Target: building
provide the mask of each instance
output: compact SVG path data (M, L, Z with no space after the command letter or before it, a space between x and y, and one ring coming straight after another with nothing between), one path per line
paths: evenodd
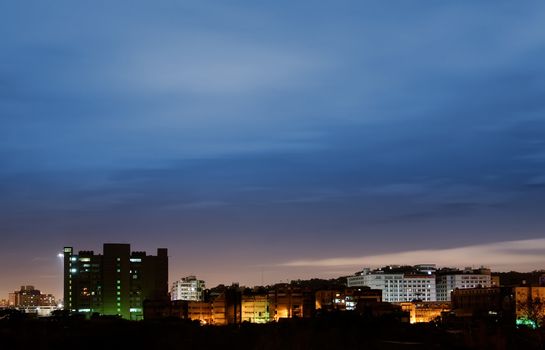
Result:
M196 301L200 301L204 300L205 281L199 280L194 276L188 276L177 281L173 283L171 291L171 300L181 300Z
M186 319L197 320L202 324L214 324L214 315L213 310L212 303L203 301L187 301L187 312Z
M486 288L491 287L492 282L490 269L484 268L474 269L467 267L462 271L450 269L438 272L436 284L437 292L437 301L451 301L451 293L456 289L464 289L480 287Z
M513 288L513 292L515 303L515 311L516 323L519 324L528 325L534 327L543 326L545 323L545 286L519 286Z
M270 316L273 320L277 321L282 318L303 318L313 317L315 310L315 295L311 290L304 288L296 287L286 284L278 284L269 290L268 296L270 311Z
M451 310L451 306L450 302L422 302L418 301L416 302L406 302L400 303L402 310L409 313L410 323L422 323L431 322L436 320L441 317L443 313Z
M354 310L358 309L358 306L362 307L363 304L376 303L382 302L382 291L378 289L374 290L367 287L355 287L351 288L346 288L343 290L320 290L315 292L315 304L316 310L328 311L337 310Z
M382 291L382 300L385 302L404 302L416 300L429 301L436 301L436 280L430 269L430 265L420 265L413 267L390 267L372 271L367 268L353 276L347 278L348 287L369 287L372 289L378 289ZM426 271L422 271L417 268L420 266L425 266Z
M242 323L242 293L237 283L231 286L223 287L213 293L207 294L209 296L203 301L173 300L152 301L148 300L144 303L144 313L146 319L159 319L169 317L198 321L202 324L222 325L237 324Z
M241 307L242 313L241 318L242 322L259 323L266 323L271 321L269 309L269 302L267 294L263 295L253 294L251 295L242 295L242 302Z
M452 291L452 304L455 315L462 318L495 318L507 323L536 327L545 324L545 287L540 286L520 285L522 286L458 289Z
M16 305L18 301L18 294L17 292L13 292L8 294L8 306L11 307L16 307Z
M55 306L57 305L56 301L54 296L50 294L42 294L40 290L35 289L35 287L30 285L25 286L21 286L20 290L9 293L9 299L8 306L12 307L21 308L29 308Z
M168 299L168 262L167 249L159 248L156 256L148 255L144 252L131 252L129 244L103 244L103 254L96 254L92 251L81 251L76 255L72 247L64 247L64 297L65 309L74 312L91 314L96 313L104 315L118 315L126 319L138 320L143 318L143 301L148 300L159 300Z
M495 315L508 312L513 303L512 288L467 288L465 289L455 289L452 293L451 297L452 301L452 308L455 314L460 317L484 317L490 315Z

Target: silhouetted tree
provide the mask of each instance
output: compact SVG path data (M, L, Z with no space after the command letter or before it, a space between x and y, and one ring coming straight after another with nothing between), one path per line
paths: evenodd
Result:
M518 318L524 319L532 322L536 327L540 327L544 325L545 319L545 302L541 298L537 297L534 298L530 295L526 300L517 302L517 314Z

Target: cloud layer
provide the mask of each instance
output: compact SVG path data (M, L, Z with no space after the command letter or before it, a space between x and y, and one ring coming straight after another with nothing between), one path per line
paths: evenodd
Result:
M545 239L532 239L530 240L521 240L500 242L441 249L428 249L390 253L357 257L345 257L311 260L296 260L285 263L280 266L315 267L329 268L364 267L380 267L390 265L412 265L430 263L434 263L441 267L487 266L496 271L501 271L543 269L545 265Z
M249 284L261 282L252 265L275 266L284 261L318 261L330 256L380 256L395 251L434 251L451 247L471 247L492 242L543 238L545 222L545 101L545 5L539 1L494 1L421 2L325 1L229 2L162 0L153 2L136 0L82 2L25 0L0 2L0 33L3 39L0 54L0 236L5 237L0 248L0 272L2 288L13 288L59 271L54 260L38 268L29 261L35 256L55 256L63 245L99 250L103 241L131 242L137 249L153 251L158 245L170 248L172 278L193 272L213 283L236 281ZM322 273L319 267L271 272L269 281ZM12 277L13 251L29 254ZM512 263L527 264L526 255L503 251ZM454 248L449 256L479 257ZM42 282L52 289L61 288L52 281Z

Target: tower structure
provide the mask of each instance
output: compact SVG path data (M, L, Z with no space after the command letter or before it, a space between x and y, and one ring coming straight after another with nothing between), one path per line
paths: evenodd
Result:
M143 300L168 300L168 263L167 248L158 248L156 256L148 255L144 252L131 252L129 244L103 244L103 254L96 254L92 251L80 251L76 254L72 247L65 247L63 251L64 255L64 299L65 309L71 312L88 313L98 313L104 315L118 315L126 319L138 320L143 318Z

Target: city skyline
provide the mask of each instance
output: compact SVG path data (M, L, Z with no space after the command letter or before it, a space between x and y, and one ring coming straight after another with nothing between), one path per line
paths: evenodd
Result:
M315 278L332 279L355 276L359 273L362 268L380 269L392 266L415 266L432 264L436 269L451 268L462 270L469 267L475 269L484 268L491 269L493 273L497 273L514 271L521 272L545 271L539 264L541 256L534 254L537 244L545 243L545 240L528 240L516 242L505 242L488 247L492 251L505 249L507 247L513 248L518 253L504 255L505 258L515 260L508 260L498 264L488 264L490 258L495 256L486 255L487 249L482 246L448 249L440 251L434 250L396 253L365 257L357 257L349 259L327 259L311 261L295 261L287 263L283 267L290 269L309 266L328 267L334 266L344 268L344 270L331 271L326 275L313 276L311 272L304 272L292 278L282 278L290 274L283 274L269 280L263 279L265 270L261 269L262 274L260 281L256 279L245 281L236 278L232 281L220 280L212 280L209 286L229 285L233 283L246 287L267 286L289 282L296 280L303 280ZM169 273L168 288L172 286L177 282L186 278L195 278L195 275L181 276ZM60 301L64 289L61 284L58 294L52 293ZM473 258L474 254L484 253L485 259ZM58 253L58 257L63 263L65 259L63 253ZM512 262L519 259L523 261L517 265ZM448 259L453 256L459 258L459 261ZM128 245L128 243L113 243L113 245ZM103 255L100 248L95 254ZM63 279L63 270L58 278ZM90 250L80 250L86 254ZM80 253L77 249L73 254ZM32 284L29 282L21 286Z
M235 282L252 286L308 277L334 278L385 262L407 264L437 262L462 268L465 263L523 271L545 268L545 175L545 66L545 4L535 0L519 4L506 1L460 1L455 3L343 1L257 3L239 0L229 4L209 1L99 1L84 4L63 0L45 3L33 0L1 3L0 106L0 294L29 283L58 297L62 288L62 264L57 255L66 245L101 252L102 242L129 243L137 251L169 248L170 281L195 274L211 285Z

